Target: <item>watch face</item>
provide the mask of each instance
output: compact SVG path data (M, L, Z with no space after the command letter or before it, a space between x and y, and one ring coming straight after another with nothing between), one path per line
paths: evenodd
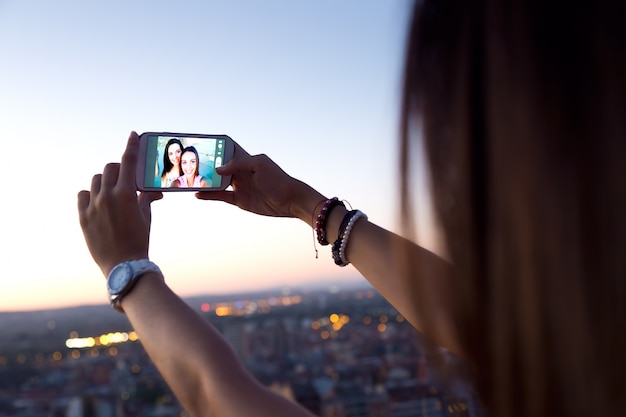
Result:
M114 268L111 272L109 276L108 282L109 294L119 294L125 287L132 277L132 272L130 266L126 264L120 264Z

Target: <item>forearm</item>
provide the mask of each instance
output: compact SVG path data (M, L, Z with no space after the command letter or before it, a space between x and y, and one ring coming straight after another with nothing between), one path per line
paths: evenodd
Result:
M449 263L437 255L402 237L378 226L362 217L355 222L350 235L345 256L355 268L415 327L437 344L461 354L458 344L452 335L451 318L452 310L445 300L449 299L448 294L453 290L451 281L447 278L446 269L450 268ZM325 201L323 196L310 193L302 200L299 217L315 228L315 216L321 207L320 200ZM344 207L336 206L328 215L325 228L327 240L332 244L337 238L341 222L347 212ZM415 300L421 299L415 295L419 289L425 290L427 287L431 297L418 307Z
M456 339L452 335L452 310L447 297L452 289L449 275L444 272L451 266L440 257L412 242L380 227L364 219L359 219L352 230L346 252L346 257L357 270L416 328L436 344L460 354L461 352ZM428 298L418 296L420 292L429 294ZM337 223L331 222L328 227L334 227L339 228ZM417 305L419 299L421 304Z
M194 416L271 415L278 409L287 411L288 415L308 415L303 409L259 385L243 366L233 351L217 330L172 292L158 276L147 276L142 278L134 289L122 302L122 306L148 354L181 403ZM245 393L246 401L241 401L241 393Z
M119 264L115 277L109 276L109 292L115 297L121 296L120 305L140 337L143 345L150 357L185 408L194 416L274 416L278 415L311 416L306 410L262 386L249 374L227 343L210 323L195 312L168 288L155 266L141 261L147 257L151 214L150 203L162 197L162 193L146 192L136 195L136 171L139 148L139 138L136 132L131 132L121 163L108 163L100 174L93 175L90 190L81 190L78 195L79 220L89 251L106 276ZM233 169L241 174L241 181L233 180L233 188L242 191L243 206L261 214L287 216L292 214L282 210L281 202L290 189L281 185L275 178L284 178L284 172L266 157L251 158L239 147L243 162L234 162ZM257 198L259 190L253 177L258 172L275 186L273 204ZM237 192L197 193L200 198L212 199L216 196L232 203L238 203ZM139 261L142 265L126 263L127 261Z

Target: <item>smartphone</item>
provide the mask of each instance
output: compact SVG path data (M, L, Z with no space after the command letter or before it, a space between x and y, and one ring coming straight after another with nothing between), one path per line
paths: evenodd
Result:
M145 132L140 135L140 145L136 176L137 189L141 191L205 191L224 190L230 185L231 176L221 176L216 172L216 168L227 163L232 159L234 152L234 142L228 135L206 134L192 134L161 132Z

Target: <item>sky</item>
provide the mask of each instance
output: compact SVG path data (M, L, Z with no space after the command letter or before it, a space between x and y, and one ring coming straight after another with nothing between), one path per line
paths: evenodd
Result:
M402 235L397 219L397 144L403 56L410 2L372 0L262 1L109 1L105 2L0 0L0 119L4 184L0 207L0 311L45 309L106 302L105 279L86 248L77 218L76 196L108 162L119 161L130 131L162 131L229 135L251 154L266 153L289 174L304 181L329 197L336 196L366 213L371 221ZM332 262L329 246L319 247L316 260L312 230L301 220L269 218L248 213L224 203L195 200L192 193L171 193L153 204L150 258L161 267L170 286L182 296L247 291L300 284L364 280L353 267L339 268ZM431 242L425 226L419 238L426 247Z

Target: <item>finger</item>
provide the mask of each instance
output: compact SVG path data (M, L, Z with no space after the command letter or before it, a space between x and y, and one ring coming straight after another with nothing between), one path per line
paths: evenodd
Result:
M147 205L149 206L153 201L159 200L163 198L163 193L161 192L141 192L138 198L139 204L140 206Z
M140 209L142 213L146 219L150 220L151 216L151 204L153 201L160 200L164 195L160 192L141 192L138 198L138 202Z
M132 131L128 139L127 146L122 158L122 162L119 174L119 183L125 187L136 191L136 168L139 149L139 137L136 132Z
M255 162L254 158L249 156L238 159L233 159L228 163L224 165L217 168L216 171L221 175L234 175L241 172L253 172L255 167Z
M233 159L239 159L247 157L251 155L236 142L233 141L235 146L234 145L234 150Z
M91 190L90 194L95 197L99 192L101 188L102 174L97 174L92 177L91 186L90 190Z
M218 201L222 201L231 204L235 205L235 196L233 191L229 191L223 190L225 191L217 191L199 192L195 193L195 197L201 200Z
M77 199L78 206L79 222L82 228L86 225L86 212L90 202L90 192L85 190L81 190L78 194Z
M234 149L233 158L228 162L224 165L215 168L219 175L230 175L229 170L233 169L231 165L234 161L250 158L250 154L247 153L237 142L233 141L234 145ZM231 168L224 168L228 166L231 166Z
M118 180L120 169L120 163L108 163L103 170L101 182L101 189L107 190L111 190L116 184Z

